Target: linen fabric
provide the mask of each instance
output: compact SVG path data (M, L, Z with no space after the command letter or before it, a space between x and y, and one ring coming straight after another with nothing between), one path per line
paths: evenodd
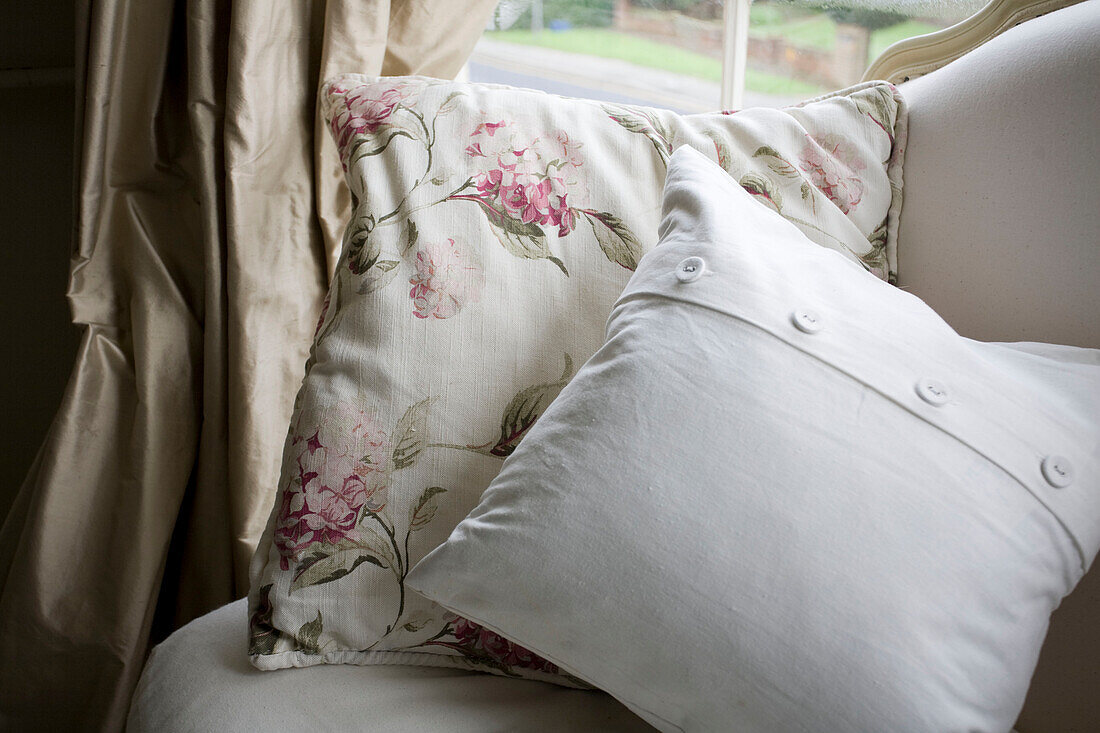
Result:
M829 731L1009 730L1021 707L1051 613L1094 560L1100 539L1100 351L1051 345L981 343L960 337L917 298L868 276L836 253L812 246L795 227L761 206L700 155L685 149L674 154L666 185L661 244L645 257L610 315L607 341L550 406L470 514L411 574L407 584L451 610L512 639L615 696L662 730Z
M952 64L900 86L911 108L906 164L905 207L900 224L899 284L925 301L964 336L995 341L1038 340L1100 348L1100 245L1100 206L1096 205L1100 184L1100 138L1094 123L1100 118L1100 100L1090 80L1100 77L1100 2L1092 0L1058 10L1013 27ZM1017 728L1025 733L1100 729L1100 570L1095 566L1055 613ZM1036 191L1051 191L1037 205Z
M340 248L340 235L350 204L330 137L317 119L316 94L321 80L349 66L391 75L415 73L451 77L461 68L495 6L495 0L456 3L424 0L329 0L323 3L274 3L252 0L110 0L77 3L76 217L68 298L83 338L61 408L0 532L0 730L120 729L151 640L246 593L249 561L265 523L279 469L282 444L316 317Z
M1012 28L953 63L903 85L904 96L921 111L910 118L922 131L907 182L907 214L901 221L900 239L910 244L900 262L906 274L900 279L962 333L974 337L999 341L1035 338L1088 347L1100 346L1100 247L1095 246L1100 218L1096 192L1100 190L1100 169L1091 162L1100 159L1100 139L1093 122L1100 118L1100 101L1088 80L1100 72L1100 3L1093 0L1057 10ZM1004 64L1019 60L1018 73L1007 73ZM1053 189L1061 193L1037 199L1035 192ZM1026 177L1027 187L1013 184Z
M421 78L381 79L349 75L328 82L320 103L338 145L356 207L346 230L342 257L325 304L288 435L278 496L252 566L250 655L260 669L327 663L397 663L459 666L572 684L581 683L525 648L432 603L406 587L407 572L468 513L508 456L575 371L601 345L607 313L643 254L655 245L666 162L675 147L691 146L717 159L735 183L861 268L889 278L900 193L905 104L888 84L870 83L786 111L763 109L682 117L666 111L606 105L497 86L456 84Z
M427 730L467 733L520 730L535 733L572 733L579 730L618 733L653 731L651 727L607 694L459 670L397 665L374 666L326 665L285 674L268 674L251 667L240 643L248 622L247 603L243 598L186 625L153 649L136 689L126 725L128 733L192 733L198 731L238 732L299 730L382 731L389 733L418 733Z

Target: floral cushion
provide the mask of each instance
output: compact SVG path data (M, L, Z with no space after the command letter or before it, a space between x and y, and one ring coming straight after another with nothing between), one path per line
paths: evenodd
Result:
M329 663L402 663L465 667L573 684L574 680L531 652L428 601L404 585L410 568L443 540L469 511L527 431L576 370L602 343L607 314L643 254L655 246L666 165L674 148L687 144L713 158L762 204L779 212L819 245L835 249L885 280L893 278L905 124L905 105L892 85L867 83L788 110L761 109L687 116L659 110L566 99L534 91L415 78L373 78L351 75L329 81L322 91L321 106L337 142L355 204L337 271L324 304L286 444L278 496L252 564L250 657L262 669Z

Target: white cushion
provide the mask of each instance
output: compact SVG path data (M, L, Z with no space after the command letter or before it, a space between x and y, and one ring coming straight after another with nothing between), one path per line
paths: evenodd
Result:
M371 667L329 666L272 673L260 672L250 665L242 642L247 632L247 606L243 598L182 627L154 649L135 692L127 726L128 733L185 733L317 730L416 733L427 730L467 733L522 730L543 733L568 733L587 730L637 732L653 729L604 693L573 690L543 683L502 678L461 670L393 665Z
M520 643L617 697L663 730L813 731L1007 731L1020 710L1052 610L1084 574L1100 544L1100 351L1031 344L987 344L961 338L917 298L873 278L837 254L813 246L796 228L757 203L704 157L686 149L675 154L668 174L661 244L646 256L611 314L607 341L555 400L453 535L414 569L408 584L444 606Z

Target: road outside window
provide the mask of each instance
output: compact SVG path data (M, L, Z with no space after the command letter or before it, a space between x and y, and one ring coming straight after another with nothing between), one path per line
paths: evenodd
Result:
M718 110L723 85L722 62L726 0L502 0L469 63L470 80L533 88L567 96L592 98L610 102L658 106L684 113ZM893 42L942 29L959 21L982 6L981 0L947 3L930 0L755 0L750 6L744 106L782 106L857 82L869 63Z

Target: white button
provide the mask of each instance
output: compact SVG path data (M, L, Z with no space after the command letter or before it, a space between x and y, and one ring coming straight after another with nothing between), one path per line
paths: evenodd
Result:
M697 280L702 276L705 270L705 264L704 260L698 257L690 257L685 259L677 266L676 275L680 282L687 283Z
M819 314L815 311L810 309L801 308L794 311L791 315L791 320L794 326L801 331L808 334L813 334L819 332L823 327L823 322Z
M950 399L950 394L948 388L941 382L931 379L924 378L920 380L915 387L916 392L920 398L929 404L937 407L946 404Z
M1067 458L1059 455L1049 455L1042 460L1041 469L1044 477L1049 484L1056 488L1064 488L1068 486L1073 482L1074 476L1074 470L1072 465Z

